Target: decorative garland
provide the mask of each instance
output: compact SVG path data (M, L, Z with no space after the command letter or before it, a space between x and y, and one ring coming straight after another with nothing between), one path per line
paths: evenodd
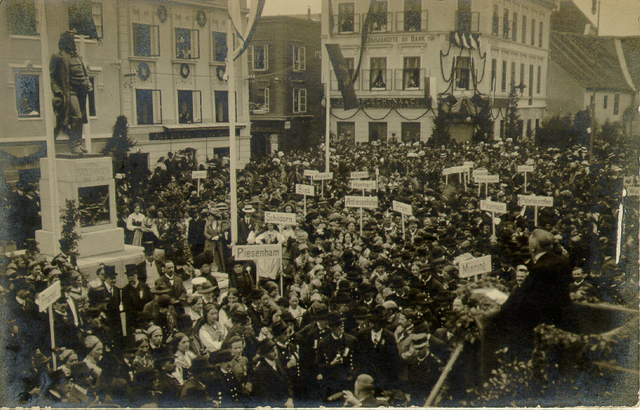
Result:
M196 19L198 24L201 28L205 26L207 22L207 17L205 11L201 10L197 12L197 16Z
M335 113L331 112L331 115L335 118L342 121L351 119L361 111L370 119L376 121L380 121L384 119L390 115L394 111L402 118L408 121L416 121L428 114L429 112L436 113L432 108L427 108L423 114L414 119L407 118L399 112L397 108L393 107L395 108L391 108L387 114L380 118L375 118L370 115L362 108L358 108L358 110L350 116L342 118L343 117L338 117Z
M11 166L22 166L32 164L38 161L41 157L46 157L47 153L47 142L40 142L41 146L39 150L34 153L24 157L17 157L5 151L0 149L0 160L8 161Z
M138 75L141 80L145 81L149 78L150 74L150 69L149 65L145 62L141 62L138 67Z
M162 23L166 22L167 18L167 9L165 6L161 5L160 7L159 5L157 12L159 21Z
M190 73L190 68L188 64L184 63L182 63L180 69L180 73L181 77L185 79L188 78L188 77Z

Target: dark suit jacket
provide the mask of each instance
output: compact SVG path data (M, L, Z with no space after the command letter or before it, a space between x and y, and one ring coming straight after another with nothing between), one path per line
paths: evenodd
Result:
M293 392L291 384L281 363L276 359L277 371L262 357L255 369L254 376L254 397L259 400L260 405L265 406L270 405L276 407L283 407L288 398L293 397Z
M238 229L238 233L237 244L247 244L247 239L250 233L255 227L255 223L252 218L248 224L247 224L244 218L240 218L237 225Z
M529 274L521 285L510 296L501 308L501 315L507 315L511 321L519 321L526 326L526 330L531 330L539 323L557 324L562 318L562 309L571 305L570 292L570 285L572 281L571 269L569 259L553 252L546 252L532 266Z
M380 340L375 346L373 343L371 333L371 328L366 328L356 333L356 338L357 352L355 358L355 374L361 374L363 373L371 375L379 386L383 388L391 387L396 380L401 363L396 341L394 335L386 329L382 329Z
M166 275L162 274L156 281L154 285L157 288L160 283L162 282L166 283L167 286L172 289L172 293L168 293L176 299L174 300L181 300L186 299L187 294L182 279L178 278L174 273L173 280L173 286L169 279Z
M131 284L127 284L122 290L122 300L125 312L133 319L143 312L144 307L147 303L151 302L154 298L147 284L139 280L137 287L134 288Z

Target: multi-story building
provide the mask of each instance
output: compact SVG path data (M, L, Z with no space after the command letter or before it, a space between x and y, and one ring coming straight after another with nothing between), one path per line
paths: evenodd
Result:
M130 136L137 141L138 159L151 166L169 151L175 151L189 147L196 149L200 162L215 154L229 155L229 100L225 61L228 15L226 0L161 1L147 0L118 0L112 1L92 2L93 16L100 41L77 36L77 47L94 87L88 102L89 123L84 126L85 139L93 152L99 152L112 134L112 128L118 115L125 115L128 119ZM41 47L46 48L45 56L57 53L59 35L72 28L67 1L9 0L0 4L0 19L3 29L0 33L0 74L5 82L0 88L0 99L6 102L0 118L2 133L0 149L6 153L3 158L42 156L45 134L44 98L43 75L47 75L48 61L42 61ZM250 159L250 122L248 108L247 60L245 52L235 65L238 164L244 164ZM2 166L10 179L17 179L16 167L38 168L37 161L5 161ZM48 44L41 42L43 29L47 32ZM249 12L243 0L243 14Z
M479 111L482 104L491 103L495 137L500 137L504 128L504 118L512 85L517 87L520 95L519 112L522 122L522 135L536 126L545 113L550 17L556 6L555 0L526 0L522 1L500 0L392 0L375 2L370 27L365 44L361 44L362 34L370 4L369 0L323 0L322 42L326 44L339 44L346 62L352 70L352 76L357 76L354 86L360 103L357 111L342 109L342 100L333 71L328 60L323 62L323 79L329 81L332 108L331 129L339 138L350 138L358 142L392 138L404 141L426 140L430 137L438 104L451 116L452 124L450 131L453 137L460 141L470 140L479 129Z
M311 139L322 136L325 132L320 102L323 96L321 84L320 16L309 14L305 16L266 16L261 18L249 48L250 100L253 154L258 155L268 154L275 149L295 149L309 146Z

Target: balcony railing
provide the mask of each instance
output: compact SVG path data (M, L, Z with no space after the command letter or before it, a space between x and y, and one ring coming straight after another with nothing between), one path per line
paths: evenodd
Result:
M428 15L427 10L422 10L420 11L410 11L396 12L396 32L409 32L428 31Z
M395 69L395 90L409 91L413 91L424 90L425 86L425 81L429 81L425 77L425 72L426 72L424 68L411 68L407 69Z
M456 31L465 32L480 32L480 26L479 22L480 20L479 16L479 12L472 12L456 11L455 21Z

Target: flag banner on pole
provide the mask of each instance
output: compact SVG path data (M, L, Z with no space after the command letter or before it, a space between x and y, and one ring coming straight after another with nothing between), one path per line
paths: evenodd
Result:
M363 22L361 38L360 52L358 64L352 79L353 84L357 80L361 65L364 50L370 27L372 23L373 18L374 6L377 0L371 0L368 12L364 22Z
M354 86L348 67L345 61L340 48L339 44L325 44L331 62L338 82L338 86L343 98L343 105L345 110L349 110L354 108L358 108L358 101L355 93ZM330 99L328 95L326 99Z
M68 9L69 23L69 27L71 30L76 29L77 34L86 36L92 39L100 40L92 14L92 3L88 0L69 0Z
M236 20L238 13L231 13L232 4L234 8L239 6L235 0L230 1L230 14L232 22L238 34L238 38L242 40L242 45L234 50L233 57L234 60L238 59L248 47L254 34L260 19L266 0L262 0L252 1L248 18L249 18L246 28L242 34L240 34L241 22Z

